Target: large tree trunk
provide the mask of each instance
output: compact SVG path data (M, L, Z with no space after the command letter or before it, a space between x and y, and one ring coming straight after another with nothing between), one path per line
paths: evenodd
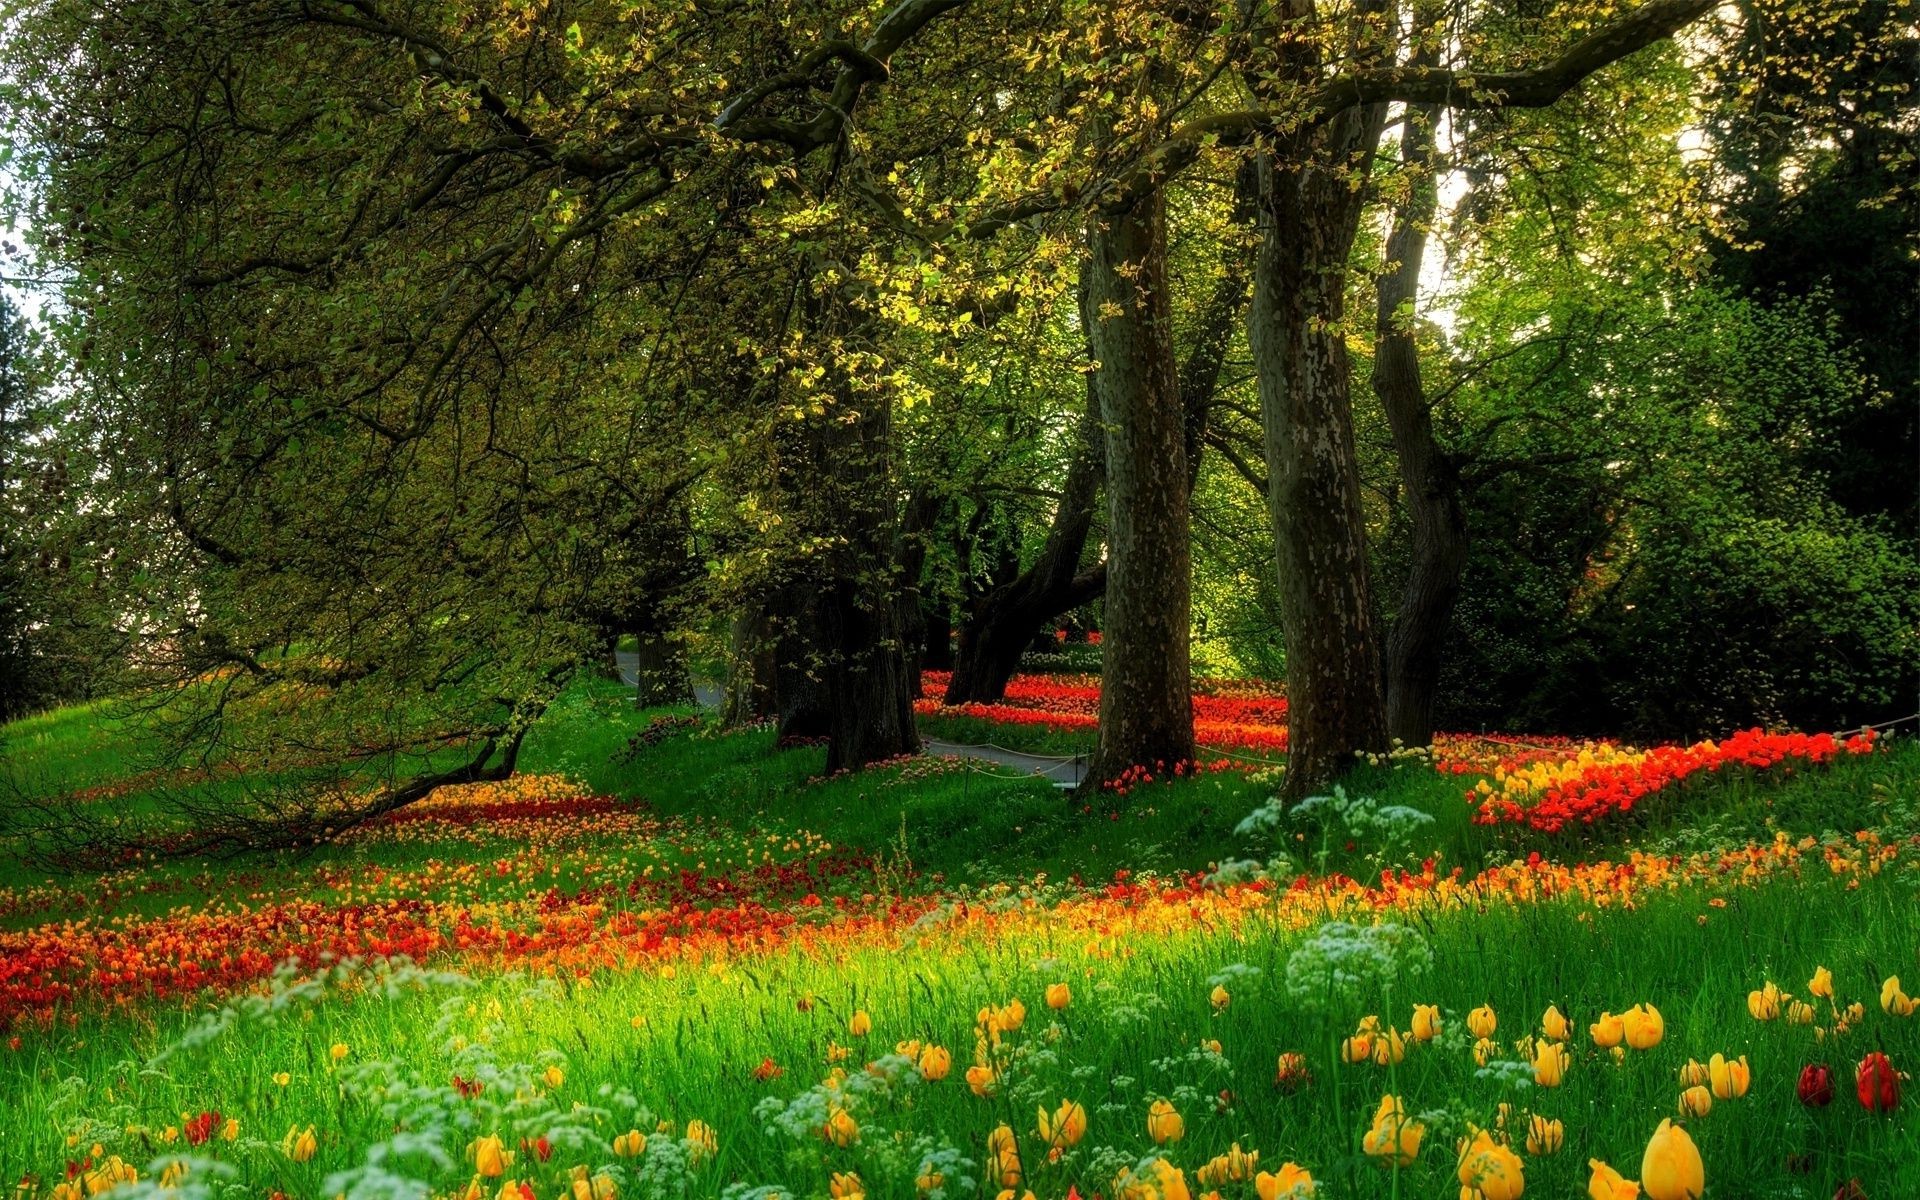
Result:
M1386 262L1377 282L1376 345L1373 384L1390 426L1411 526L1411 563L1403 594L1386 642L1385 667L1386 722L1389 735L1410 747L1431 742L1443 650L1470 546L1456 464L1437 442L1419 368L1414 309L1429 227L1435 215L1434 130L1438 106L1415 106L1408 109L1402 141L1402 165L1408 176L1408 192L1396 210L1386 246Z
M683 492L667 497L655 517L638 525L630 540L631 552L639 568L640 588L625 622L637 641L636 703L642 708L689 703L695 700L684 645L673 636L687 593L698 573L690 554L692 532L691 513Z
M642 708L692 703L694 695L683 646L662 630L651 628L644 628L637 633L636 702Z
M1189 761L1194 753L1190 668L1190 494L1184 414L1173 352L1163 196L1156 189L1125 211L1095 214L1090 230L1089 284L1083 291L1082 318L1097 365L1093 375L1104 419L1108 528L1108 572L1102 644L1103 671L1098 746L1085 781L1090 785L1105 784L1137 764L1158 771Z
M1349 767L1357 752L1383 750L1386 738L1378 640L1374 631L1360 485L1350 409L1350 369L1343 323L1346 267L1362 206L1362 180L1379 139L1383 109L1376 105L1348 111L1315 130L1289 136L1262 158L1260 183L1263 233L1257 264L1249 334L1259 385L1288 672L1289 750L1285 795L1306 796Z
M731 728L754 724L774 716L777 711L777 689L775 643L763 605L755 603L739 611L731 621L727 687L724 720Z

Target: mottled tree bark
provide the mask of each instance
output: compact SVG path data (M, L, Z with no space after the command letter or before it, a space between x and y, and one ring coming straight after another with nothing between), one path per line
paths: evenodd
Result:
M728 673L724 722L733 727L753 724L773 717L777 711L776 657L773 634L769 627L763 604L753 603L735 614L731 622Z
M1096 214L1089 225L1090 258L1081 314L1097 364L1093 375L1103 417L1108 508L1108 574L1102 643L1103 674L1098 746L1086 778L1091 787L1109 781L1136 764L1159 770L1190 760L1194 754L1190 669L1190 496L1185 420L1173 351L1163 197L1154 190L1123 211Z
M1456 464L1438 443L1420 372L1414 308L1429 228L1436 211L1434 123L1438 106L1411 106L1402 138L1402 160L1409 191L1395 210L1377 286L1376 343L1373 384L1389 423L1411 527L1411 564L1385 647L1385 697L1388 734L1408 746L1424 746L1431 742L1443 651L1470 546Z

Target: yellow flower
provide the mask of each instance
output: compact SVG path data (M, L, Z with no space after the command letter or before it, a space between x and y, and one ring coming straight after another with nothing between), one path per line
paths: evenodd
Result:
M1522 1160L1510 1148L1495 1141L1487 1131L1480 1129L1462 1153L1458 1166L1457 1176L1462 1186L1462 1196L1468 1200L1518 1200L1524 1189L1524 1168Z
M1713 1098L1707 1087L1700 1085L1694 1085L1687 1088L1681 1093L1678 1103L1679 1110L1686 1116L1703 1117L1709 1113L1712 1107Z
M1386 1094L1382 1099L1373 1117L1371 1127L1363 1139L1363 1149L1368 1155L1404 1166L1412 1163L1417 1157L1426 1128L1422 1123L1407 1116L1398 1097Z
M1786 1019L1790 1024L1805 1025L1812 1024L1815 1018L1815 1011L1811 1005L1805 1002L1797 1000L1790 1000L1786 1010Z
M1565 1045L1557 1042L1540 1042L1536 1048L1533 1060L1535 1083L1548 1088L1560 1086L1570 1061Z
M582 1165L576 1165L569 1170L570 1184L569 1189L571 1200L614 1200L616 1190L614 1181L604 1173L589 1177L588 1168Z
M1542 1029L1546 1037L1555 1041L1565 1041L1571 1036L1571 1024L1555 1005L1551 1005L1542 1017Z
M467 1158L474 1164L477 1175L488 1178L497 1178L502 1176L506 1167L512 1163L515 1154L506 1148L501 1138L495 1133L473 1140L468 1147Z
M237 1118L231 1118L225 1122L221 1132L222 1139L230 1142L236 1140L240 1131L240 1123Z
M851 1172L837 1172L830 1175L830 1195L833 1200L864 1200L865 1193L863 1184L858 1175Z
M1589 1163L1591 1174L1588 1189L1589 1200L1636 1200L1640 1195L1640 1187L1638 1183L1623 1178L1618 1171L1600 1160L1592 1159Z
M923 1078L935 1082L942 1080L950 1073L952 1059L949 1051L942 1047L930 1045L923 1050L918 1059L918 1069Z
M823 1138L835 1146L844 1148L858 1141L860 1132L858 1124L844 1108L836 1106L832 1109L828 1118L821 1131Z
M1255 1177L1255 1190L1259 1200L1310 1200L1316 1193L1315 1183L1310 1172L1291 1161L1283 1163L1278 1173L1259 1172Z
M1015 1188L1022 1180L1022 1167L1018 1152L1017 1138L1010 1126L1003 1123L990 1132L987 1141L989 1165L1002 1188Z
M1533 1114L1529 1120L1525 1146L1529 1155L1544 1156L1559 1152L1564 1140L1564 1127L1561 1120L1547 1118L1539 1114Z
M1216 1187L1223 1183L1242 1182L1255 1174L1260 1156L1258 1151L1243 1151L1238 1142L1234 1142L1227 1153L1216 1156L1196 1171L1196 1177L1203 1186Z
M1491 1006L1483 1005L1471 1010L1467 1019L1469 1029L1477 1039L1490 1039L1497 1028L1497 1017Z
M1052 1115L1048 1114L1043 1108L1038 1110L1037 1132L1040 1138L1055 1149L1063 1149L1078 1143L1085 1134L1087 1126L1087 1115L1084 1107L1074 1101L1068 1100L1061 1103Z
M1050 1009L1059 1010L1066 1008L1071 1002L1071 991L1067 983L1062 982L1049 985L1045 991L1045 1002Z
M1881 1007L1886 1014L1904 1017L1912 1016L1916 1009L1916 1001L1909 997L1902 989L1901 982L1898 976L1892 976L1883 982L1880 1000Z
M1808 983L1808 990L1812 995L1833 1000L1833 986L1831 972L1825 966L1818 966L1813 976Z
M347 1044L343 1042L337 1042L331 1045L329 1052L332 1061L337 1063L343 1060L350 1052Z
M544 1072L542 1078L550 1090L556 1090L564 1084L565 1078L564 1070L557 1066L548 1066Z
M1779 1017L1784 996L1777 985L1769 980L1763 988L1748 992L1747 1002L1750 1015L1757 1021L1769 1021Z
M689 1161L696 1163L717 1152L717 1135L709 1125L700 1119L693 1119L688 1122L685 1135L689 1145Z
M1168 1142L1181 1140L1185 1132L1184 1119L1171 1102L1163 1098L1155 1100L1150 1106L1147 1121L1148 1133L1155 1143L1164 1145Z
M1696 1060L1690 1060L1679 1070L1679 1081L1683 1087L1701 1085L1707 1083L1710 1077L1708 1067Z
M1439 1033L1442 1023L1440 1010L1437 1006L1415 1004L1411 1026L1412 1034L1415 1039L1422 1042L1430 1041Z
M1596 1046L1605 1049L1617 1047L1625 1036L1624 1019L1609 1012L1604 1012L1589 1028L1590 1035Z
M289 1072L282 1071L276 1073L271 1077L273 1082L280 1087L286 1087L290 1082L291 1077Z
M965 1079L974 1096L988 1097L997 1076L992 1067L983 1064L969 1067L964 1074Z
M1492 1060L1499 1050L1497 1043L1487 1038L1481 1038L1476 1041L1473 1047L1473 1051L1477 1064L1484 1067Z
M864 1010L857 1010L851 1016L848 1027L851 1035L855 1037L863 1037L868 1035L872 1028L872 1021L870 1015Z
M317 1136L313 1126L309 1125L304 1131L291 1126L281 1145L283 1151L292 1161L302 1163L309 1161L317 1150Z
M916 1177L915 1184L917 1189L922 1192L930 1192L940 1189L944 1183L944 1174L930 1170Z
M1216 984L1210 994L1210 1001L1215 1011L1223 1011L1228 1007L1231 1001L1231 995L1223 985Z
M1399 1031L1390 1029L1384 1034L1376 1036L1373 1040L1372 1061L1378 1065L1388 1065L1397 1064L1403 1060L1405 1052L1405 1038Z
M1641 1186L1649 1200L1698 1200L1704 1190L1704 1168L1700 1154L1685 1130L1663 1119L1646 1148L1641 1167Z
M1113 1192L1117 1200L1191 1200L1190 1193L1182 1172L1162 1157L1147 1164L1144 1171L1138 1168L1127 1168L1115 1179Z
M636 1129L631 1129L626 1133L618 1135L612 1141L613 1152L620 1157L636 1157L644 1151L646 1144L646 1135Z
M1729 1061L1716 1052L1711 1058L1708 1069L1713 1095L1722 1100L1739 1098L1747 1094L1750 1084L1750 1069L1745 1055L1737 1060Z
M1373 1040L1370 1034L1361 1031L1342 1042L1342 1059L1349 1063L1360 1063L1370 1061L1373 1055Z
M1635 1049L1646 1050L1659 1043L1664 1035L1664 1021L1657 1008L1650 1004L1636 1005L1621 1016L1627 1045Z
M503 1181L500 1189L496 1195L495 1200L522 1200L521 1185L518 1180L509 1179Z

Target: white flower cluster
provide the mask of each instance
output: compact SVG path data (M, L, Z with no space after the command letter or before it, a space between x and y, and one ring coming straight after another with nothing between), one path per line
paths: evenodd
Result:
M1361 925L1336 920L1322 925L1288 957L1285 986L1294 1000L1306 1008L1321 1009L1336 1001L1376 1001L1397 983L1416 979L1431 969L1434 954L1424 938L1410 927L1395 924Z

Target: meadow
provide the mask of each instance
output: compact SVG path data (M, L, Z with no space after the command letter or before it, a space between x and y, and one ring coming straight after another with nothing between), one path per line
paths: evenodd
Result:
M1291 1197L1899 1197L1920 1194L1920 1145L1901 1075L1918 1060L1920 751L1910 740L1758 734L1654 750L1465 736L1359 765L1339 793L1286 810L1270 802L1280 747L1253 754L1285 706L1250 686L1205 689L1201 762L1083 797L960 759L916 759L827 778L819 747L777 747L769 729L725 731L685 710L635 712L622 688L579 684L538 728L517 779L445 791L303 857L129 861L98 875L30 869L15 835L0 900L0 1165L24 1200L127 1194L610 1200L615 1197L1237 1200ZM60 710L6 728L8 755L20 771L58 774L137 817L157 781L129 771L125 726L99 706ZM927 732L1071 750L1093 680L1022 676L1001 714L925 709Z

